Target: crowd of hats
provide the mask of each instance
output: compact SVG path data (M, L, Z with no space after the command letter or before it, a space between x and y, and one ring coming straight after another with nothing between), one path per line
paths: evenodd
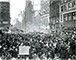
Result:
M72 59L76 59L76 33L69 32L71 33L65 32L61 32L63 33L60 33L56 34L58 33L50 34L37 34L39 33L33 34L7 34L9 33L0 34L0 56L3 57L7 57L12 58L13 57L17 58L20 57L19 54L19 46L30 46L30 49L29 54L30 52L29 57L30 59L34 58L34 55L36 55L40 58L43 58L43 55L48 58L50 58L54 59L56 56L60 58L61 59L68 59L68 58Z

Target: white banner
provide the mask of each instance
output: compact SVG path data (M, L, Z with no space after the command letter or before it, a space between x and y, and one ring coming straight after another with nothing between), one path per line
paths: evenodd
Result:
M8 2L10 0L0 0L0 2Z
M29 55L29 51L30 47L28 46L19 46L19 55Z

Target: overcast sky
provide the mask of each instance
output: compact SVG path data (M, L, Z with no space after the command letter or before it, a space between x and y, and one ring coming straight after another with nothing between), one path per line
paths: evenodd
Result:
M15 18L18 18L18 14L19 14L21 10L22 12L25 8L25 0L10 0L10 6L11 18L11 23L14 24L15 22Z

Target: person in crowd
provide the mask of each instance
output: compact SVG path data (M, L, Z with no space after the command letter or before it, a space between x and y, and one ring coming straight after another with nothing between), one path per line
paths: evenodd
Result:
M66 60L71 59L76 59L76 34L74 33L63 32L62 34L58 33L60 34L55 33L51 35L52 34L48 35L45 34L43 35L38 34L40 33L36 34L12 34L4 33L2 34L4 35L0 34L0 58L1 56L4 57L2 56L6 57L10 57L8 60L9 60L9 59L15 57L13 58L18 58L19 46L22 45L26 46L30 46L29 57L31 59L35 58L33 56L35 53L36 55L36 59L39 60L45 58L49 60L50 59L55 59L53 60L58 59L68 59ZM44 55L46 56L43 56Z

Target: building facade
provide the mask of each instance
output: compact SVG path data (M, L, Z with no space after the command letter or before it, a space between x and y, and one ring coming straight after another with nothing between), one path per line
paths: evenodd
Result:
M49 28L50 30L49 23L49 19L50 13L49 15L50 9L50 3L49 5L50 0L41 0L41 8L40 12L42 25L41 28L42 32L49 33Z
M61 2L61 0L51 0L50 3L50 26L51 32L55 32L60 30L60 26L59 17L59 6Z
M3 29L8 27L9 29L10 23L10 3L8 2L0 2L0 29Z
M23 19L22 23L23 27L22 30L26 33L30 32L34 29L32 28L33 26L33 18L34 14L32 1L30 0L26 0L26 6Z
M60 15L60 26L63 27L67 27L68 29L72 29L76 28L76 0L62 0L62 3L60 5L60 13L59 11Z

